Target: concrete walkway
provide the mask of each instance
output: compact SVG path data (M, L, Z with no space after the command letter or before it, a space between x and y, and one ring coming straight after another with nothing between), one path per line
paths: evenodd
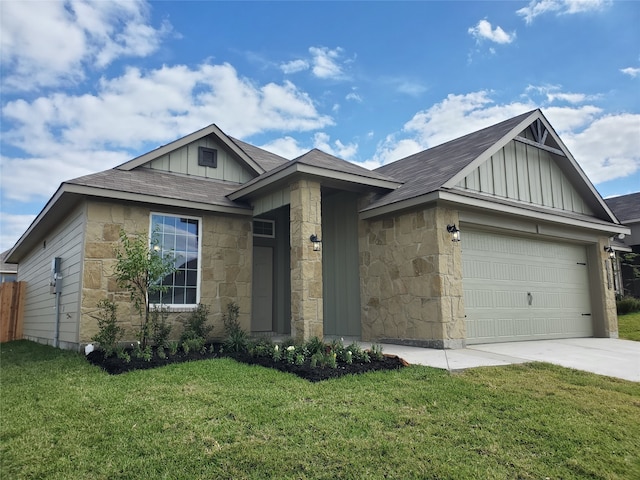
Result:
M496 366L537 361L550 363L566 367L631 381L640 382L640 342L625 340L602 338L582 338L578 339L546 340L474 345L463 349L449 350L442 350L387 344L382 345L384 353L397 355L411 364L419 364L453 371L484 366ZM370 343L361 342L362 347L368 348Z

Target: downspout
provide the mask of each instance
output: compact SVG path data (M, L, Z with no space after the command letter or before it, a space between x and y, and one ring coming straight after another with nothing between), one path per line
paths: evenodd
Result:
M56 349L59 347L60 314L60 304L62 284L61 263L61 257L56 257L52 259L50 289L51 293L55 294L55 321L53 345Z

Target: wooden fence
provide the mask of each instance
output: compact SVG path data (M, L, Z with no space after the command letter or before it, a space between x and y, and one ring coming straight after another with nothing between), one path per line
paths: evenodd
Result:
M0 342L4 342L21 339L23 334L23 325L24 301L26 286L26 282L5 282L0 285Z

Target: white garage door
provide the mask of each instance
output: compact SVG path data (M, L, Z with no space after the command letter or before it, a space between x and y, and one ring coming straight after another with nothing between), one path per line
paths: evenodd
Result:
M589 337L593 335L588 283L588 269L585 246L528 239L466 229L461 244L463 257L464 295L467 335L467 343L471 344L525 340L580 337Z

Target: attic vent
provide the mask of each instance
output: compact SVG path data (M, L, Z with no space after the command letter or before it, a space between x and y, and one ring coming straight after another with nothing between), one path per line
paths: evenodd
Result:
M217 168L217 150L215 149L204 147L198 147L198 165L213 168Z
M253 235L257 237L275 238L275 222L271 220L263 220L253 220Z

